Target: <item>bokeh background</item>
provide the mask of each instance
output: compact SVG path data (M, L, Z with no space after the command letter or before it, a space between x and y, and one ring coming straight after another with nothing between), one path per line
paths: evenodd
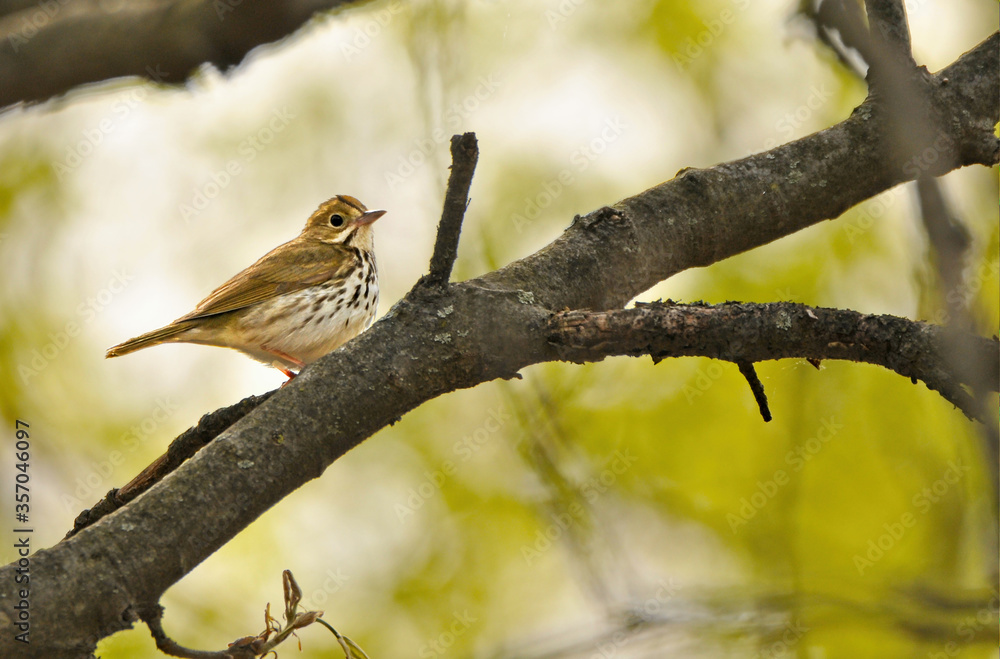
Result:
M135 475L202 414L280 385L283 376L232 351L174 344L105 362L104 348L183 315L211 289L276 245L295 236L317 203L341 192L390 211L376 226L383 314L426 270L447 175L449 136L474 129L482 147L455 276L470 278L540 249L580 214L666 181L684 166L703 167L758 152L839 122L865 97L865 86L814 40L788 0L478 1L371 2L316 20L283 43L259 49L235 71L200 70L183 89L123 80L0 116L0 414L9 437L16 418L31 423L35 547L56 544L80 511ZM996 533L978 428L927 388L870 365L785 361L757 365L776 419L765 425L736 367L703 359L620 359L587 366L552 364L527 368L521 381L491 383L435 399L374 436L278 505L170 590L164 600L167 632L188 646L212 649L262 629L264 603L281 604L281 570L292 569L312 607L374 657L996 657L997 639ZM971 168L941 181L973 238L962 290L941 291L911 186L896 188L830 221L749 253L665 281L639 299L791 301L941 321L944 295L958 295L983 336L998 332L997 169ZM907 2L917 61L937 71L998 28L996 1ZM107 659L157 655L142 625L99 644ZM302 654L287 646L281 656L332 657L341 651L319 626L301 631ZM14 473L10 448L0 460L4 483ZM3 528L0 558L13 560Z

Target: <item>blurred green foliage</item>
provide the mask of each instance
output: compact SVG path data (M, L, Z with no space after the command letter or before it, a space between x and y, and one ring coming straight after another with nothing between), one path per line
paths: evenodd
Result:
M791 3L637 1L612 4L553 0L539 4L431 0L415 3L380 2L317 21L304 36L254 58L226 79L205 70L189 92L155 90L122 116L66 177L54 174L118 100L95 94L52 108L19 109L0 120L0 247L5 269L0 299L0 410L9 428L17 417L33 423L40 541L55 544L80 510L132 477L202 413L277 385L282 379L225 351L173 345L108 363L103 348L182 313L212 287L294 232L318 199L349 192L391 213L377 225L384 312L425 269L448 165L447 137L475 129L483 146L455 276L470 278L529 254L559 235L575 215L639 192L687 165L706 166L819 130L847 116L866 91L814 42L787 38ZM775 418L765 425L736 366L703 359L618 359L590 365L546 364L525 369L522 381L492 383L435 399L378 434L278 505L167 593L165 627L182 644L207 649L262 630L264 604L281 605L280 570L293 570L311 607L374 657L780 656L831 657L995 657L997 638L996 512L982 458L980 429L925 386L867 365L784 361L757 365ZM999 331L997 169L955 172L943 181L972 237L963 291L941 291L911 193L905 186L853 208L839 219L660 284L639 299L786 301L935 319L948 293L959 294L983 336ZM911 11L918 54L927 44L927 12L951 27L950 58L982 39L982 8L960 3ZM141 627L101 642L102 658L155 656L150 635ZM303 657L338 656L339 650L323 629L302 630ZM81 328L28 378L23 370L71 321ZM192 222L178 211L199 193L216 192ZM135 278L123 290L102 296L116 267ZM276 107L291 113L286 131L264 132ZM242 172L214 190L228 162L236 160ZM601 142L602 129L617 117L626 128ZM240 150L249 138L266 139L251 158ZM818 107L809 107L811 88L826 90ZM89 315L86 300L108 298Z

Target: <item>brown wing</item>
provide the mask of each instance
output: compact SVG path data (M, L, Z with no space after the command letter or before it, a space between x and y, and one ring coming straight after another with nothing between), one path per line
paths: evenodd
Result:
M175 322L215 315L244 308L280 295L296 291L333 279L344 278L355 266L357 258L353 250L343 246L312 241L304 242L294 240L274 249L249 267L216 289L191 312L179 318Z

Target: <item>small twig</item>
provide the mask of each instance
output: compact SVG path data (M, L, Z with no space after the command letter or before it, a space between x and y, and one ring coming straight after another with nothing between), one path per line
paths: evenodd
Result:
M321 618L317 618L315 622L319 623L324 626L335 635L336 639L345 653L346 659L369 659L368 655L353 641L349 638L340 634L335 628ZM355 658L355 651L359 656Z
M248 646L233 646L223 651L204 651L189 649L179 644L168 636L163 629L161 621L163 610L158 604L138 609L139 617L148 627L158 649L168 655L185 659L252 659L257 656L256 652Z
M167 654L184 659L250 659L276 654L275 648L292 636L296 636L295 632L318 621L333 633L348 659L369 659L364 651L351 639L338 633L333 627L321 619L322 611L298 611L303 593L289 570L284 570L282 574L285 625L280 624L271 614L269 602L265 608L265 630L254 636L245 636L229 644L228 649L221 651L203 651L186 648L169 638L162 627L163 608L157 604L136 607L136 612L141 620L146 623L159 650Z
M153 486L212 440L269 398L275 392L269 392L258 396L250 396L235 404L204 415L197 424L174 439L168 447L167 451L120 489L113 489L99 502L92 507L81 512L74 521L74 526L64 537L69 538L88 526L125 505Z
M754 368L753 362L747 361L739 360L735 362L738 367L740 372L747 381L757 403L764 422L769 422L772 418L768 405L766 394L763 386Z
M456 257L462 224L468 203L468 195L479 154L475 133L470 132L462 135L453 135L451 143L452 164L433 254L430 263L430 271L424 282L431 285L443 286L448 283Z

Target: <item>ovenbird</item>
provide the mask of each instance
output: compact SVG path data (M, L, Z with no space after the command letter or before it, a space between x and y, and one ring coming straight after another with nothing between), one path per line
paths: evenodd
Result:
M339 195L325 202L312 214L298 237L277 247L215 290L190 312L169 324L108 349L106 359L162 343L183 342L233 348L278 369L290 378L301 368L340 346L367 328L373 320L378 300L378 279L373 247L372 223L386 213L382 210L369 210L354 197Z

